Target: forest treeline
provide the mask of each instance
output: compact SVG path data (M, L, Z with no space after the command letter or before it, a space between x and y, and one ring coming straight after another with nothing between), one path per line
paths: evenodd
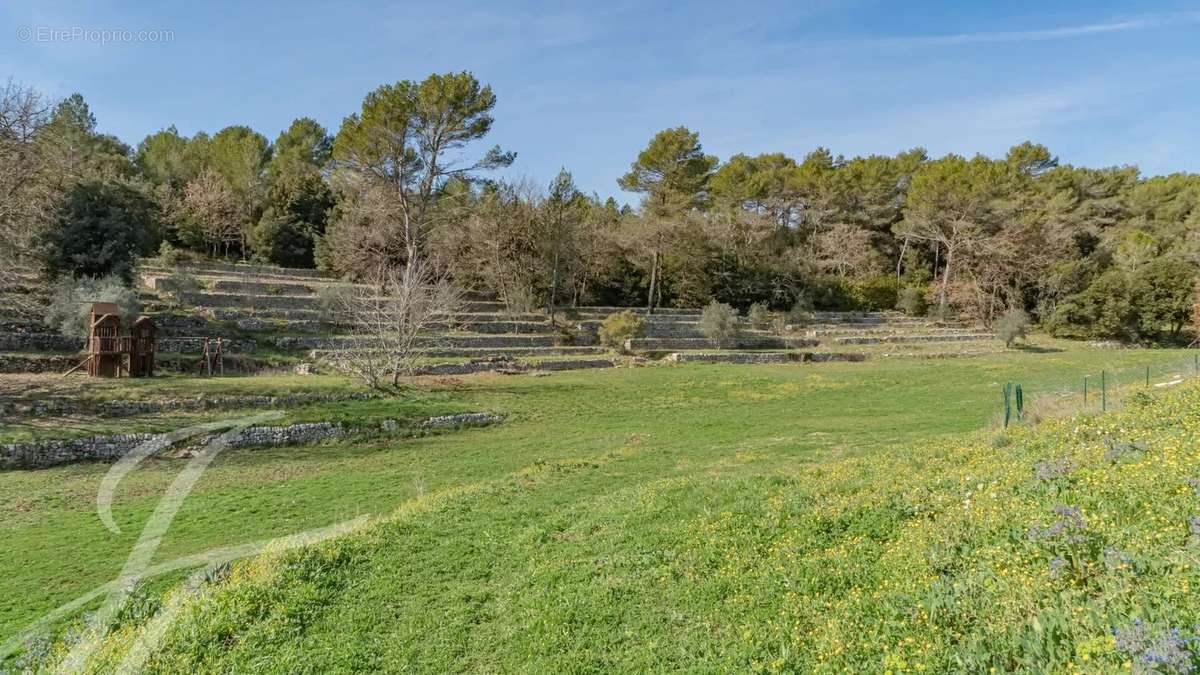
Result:
M497 97L465 71L380 86L332 133L310 118L298 118L273 141L245 125L186 137L170 126L131 146L97 131L95 118L79 94L57 102L10 81L0 101L0 233L5 267L37 265L49 278L118 275L128 279L138 257L186 255L251 259L291 266L315 266L347 277L422 257L444 267L460 286L493 295L515 307L576 304L698 306L715 299L742 308L761 302L775 309L886 309L953 314L987 323L1013 307L1026 310L1055 335L1143 340L1175 340L1191 319L1200 251L1200 176L1184 173L1143 178L1134 166L1087 168L1062 164L1046 147L1026 141L999 157L930 156L920 147L899 154L846 158L821 147L798 159L779 153L718 158L705 153L698 134L681 126L660 131L634 158L618 186L641 197L633 207L580 191L565 168L548 186L497 178L495 170L511 165L514 154L485 144Z

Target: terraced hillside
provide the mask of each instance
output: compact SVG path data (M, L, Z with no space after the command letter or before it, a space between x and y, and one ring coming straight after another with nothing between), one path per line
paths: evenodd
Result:
M203 347L204 338L222 337L226 352L242 355L230 363L234 369L308 362L318 364L333 349L374 349L378 346L354 333L331 299L344 282L322 276L315 270L209 262L166 268L148 263L140 269L139 282L144 311L156 319L161 329L160 356L168 368L187 371ZM429 372L545 367L549 369L608 365L612 355L598 345L597 332L601 320L624 307L580 307L564 310L552 321L542 310L518 311L483 297L468 295L460 311L448 317L428 339L432 359ZM997 347L991 335L958 322L942 322L890 313L815 312L801 323L786 326L752 325L743 317L739 337L716 360L732 360L728 352L776 352L779 358L861 358L861 354L948 355L994 351ZM76 361L84 340L55 334L32 317L0 325L0 372L63 371ZM635 308L645 321L644 333L626 344L629 352L657 358L678 352L702 361L715 347L700 328L700 309L664 308L651 313ZM28 293L36 282L31 274L24 285L0 291L0 304L18 293Z

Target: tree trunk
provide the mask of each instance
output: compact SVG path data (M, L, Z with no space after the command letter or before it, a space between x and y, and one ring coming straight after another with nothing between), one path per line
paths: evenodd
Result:
M559 266L559 253L556 247L554 254L554 258L551 283L548 301L548 315L553 325L554 319L555 303L558 286Z
M946 258L946 262L940 292L940 296L939 305L942 318L945 318L948 304L948 286L952 269L954 249L952 247L948 247Z
M647 314L653 314L655 307L655 296L658 284L659 252L657 248L653 251L650 281L648 292L647 309Z
M905 237L897 259L896 270L896 278L898 283L900 282L902 265L903 261L909 242L908 237Z

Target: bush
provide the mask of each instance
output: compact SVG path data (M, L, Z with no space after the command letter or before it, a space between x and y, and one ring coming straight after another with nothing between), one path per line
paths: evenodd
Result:
M173 293L196 293L202 291L203 287L199 279L193 274L185 269L175 269L166 279L168 289Z
M749 322L757 327L768 323L771 319L771 314L766 304L761 302L754 302L749 308L747 315Z
M789 326L788 316L784 313L778 312L772 314L770 324L773 332L778 335L781 335L788 332L788 324Z
M1017 339L1025 340L1030 323L1028 315L1020 308L1012 308L1005 312L993 325L998 338L1004 340L1006 347L1011 347Z
M893 309L897 304L900 287L898 281L894 275L876 275L855 283L852 287L852 293L858 309L869 311L879 311Z
M706 337L714 342L717 348L729 347L735 342L739 332L737 311L731 306L714 300L703 309L700 321L700 329Z
M140 304L136 292L125 285L119 277L111 275L98 279L63 279L56 285L45 319L45 324L56 328L63 335L77 337L87 336L89 332L88 318L92 302L115 302L120 310L123 325L128 326L140 313Z
M1099 337L1135 341L1141 337L1140 328L1142 321L1137 298L1131 290L1131 280L1120 270L1109 270L1095 279L1085 290L1060 302L1048 318L1046 327L1055 337Z
M640 336L644 328L644 321L632 311L626 310L621 312L612 314L605 318L599 327L598 334L601 345L624 353L626 341Z
M906 286L900 290L896 303L896 308L908 316L923 316L926 312L928 307L926 302L924 289L914 286Z
M160 244L156 258L156 263L164 267L173 267L179 263L180 259L179 251L168 241L163 240Z
M319 286L317 293L318 316L319 320L328 323L336 323L345 305L347 296L351 291L351 287L337 284L327 284Z
M809 322L812 318L812 314L814 309L812 300L807 294L801 293L797 298L791 308L785 315L785 322L800 324Z
M811 299L813 308L828 311L851 311L859 308L859 301L856 297L856 290L846 278L833 276L814 278L806 296Z
M536 310L537 306L537 300L533 288L526 284L515 284L503 297L505 304L504 312L509 316L529 313Z

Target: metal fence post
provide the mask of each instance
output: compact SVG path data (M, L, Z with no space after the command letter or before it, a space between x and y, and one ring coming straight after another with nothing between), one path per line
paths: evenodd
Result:
M1101 392L1102 412L1105 412L1107 408L1106 401L1106 372L1102 369L1101 376Z
M1085 409L1088 403L1088 376L1085 375L1083 379L1083 404Z
M1011 417L1011 393L1012 383L1006 383L1003 388L1004 414L1004 426L1006 429L1009 425Z

